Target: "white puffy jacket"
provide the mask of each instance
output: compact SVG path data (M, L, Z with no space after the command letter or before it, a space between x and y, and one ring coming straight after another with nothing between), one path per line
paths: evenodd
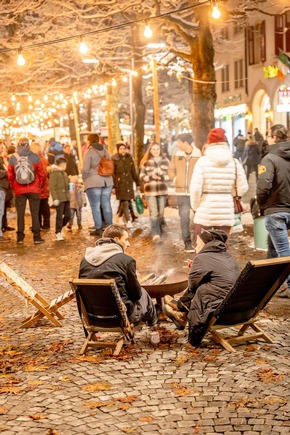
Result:
M232 226L234 223L234 209L233 200L235 180L237 178L237 192L240 197L244 195L248 189L248 184L244 170L240 162L233 158L227 143L222 142L209 146L205 151L205 155L199 158L196 164L191 179L190 192L191 208L195 211L194 222L205 226Z

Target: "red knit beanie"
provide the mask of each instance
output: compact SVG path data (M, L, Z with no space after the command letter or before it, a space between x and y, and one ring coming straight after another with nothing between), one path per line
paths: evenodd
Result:
M227 144L227 139L225 135L225 130L222 128L213 128L215 129L211 129L208 135L208 144L220 142L226 142Z

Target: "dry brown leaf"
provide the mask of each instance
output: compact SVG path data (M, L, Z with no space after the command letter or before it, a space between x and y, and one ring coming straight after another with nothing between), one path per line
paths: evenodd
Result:
M119 398L115 398L115 400L126 403L131 402L138 400L138 397L133 395L131 396L123 397Z
M54 429L48 429L48 432L47 430L46 435L59 435L61 434Z
M105 383L99 382L101 383L90 384L83 387L82 389L89 392L94 392L107 390L111 389L111 384L107 383Z
M203 361L216 361L216 357L214 356L207 356L203 358Z
M258 379L265 383L278 382L280 382L283 378L283 374L275 372L271 369L270 368L266 368L264 369L259 369L257 372Z
M151 416L143 416L145 417L141 417L140 416L139 421L144 422L150 422L154 420L155 419Z
M177 388L180 387L180 383L176 382L172 382L171 385L173 388Z
M41 415L29 415L28 417L32 419L33 420L38 420L46 418L45 416Z
M178 356L174 361L174 364L178 366L183 364L187 362L190 358L190 356L188 355L180 355L182 356Z
M43 365L37 366L31 364L27 364L24 368L24 371L28 372L39 371L45 371L49 369L51 367L47 365Z
M268 364L268 361L265 359L258 359L254 362L256 362L256 364Z
M67 376L62 376L58 378L59 380L63 382L67 382L71 381L71 378Z
M28 385L33 386L43 385L44 383L43 381L39 380L33 380L35 381L30 381L29 380Z
M175 390L175 394L181 397L182 397L192 394L190 393L195 393L195 391L194 390L190 390L185 387L183 387Z
M0 406L0 415L4 415L8 413L8 409L2 406Z
M288 401L285 397L275 396L269 396L265 398L263 400L265 404L271 404L269 405L279 404L284 405L288 403Z
M256 351L260 349L260 346L256 345L249 345L247 346L246 346L245 350L248 352L252 352Z
M19 387L15 387L11 386L12 387L4 387L0 388L0 394L2 393L6 393L17 394L23 391L23 389Z
M120 429L125 433L133 433L137 430L137 426L135 427Z
M119 410L127 410L132 407L132 405L128 403L120 403L116 404L115 402L115 404Z
M1 387L8 386L16 385L23 382L22 379L15 378L13 377L9 377L5 382L1 383Z
M72 340L66 339L68 340L63 340L59 342L55 342L51 343L51 345L46 347L47 352L63 352L65 347L66 346L73 343L73 340Z
M196 425L193 431L193 434L198 434L200 431L200 426L197 425L197 427Z
M95 401L97 402L90 402L83 405L91 409L103 407L108 406L113 406L114 404L114 402L112 401L103 401L105 402L99 401Z

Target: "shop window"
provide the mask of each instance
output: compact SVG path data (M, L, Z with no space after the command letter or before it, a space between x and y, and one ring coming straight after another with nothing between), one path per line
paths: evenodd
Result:
M234 63L234 77L235 89L241 88L244 87L244 74L243 61L242 59L235 62Z
M221 71L222 73L222 92L226 92L230 90L229 75L229 65L225 65L222 69Z

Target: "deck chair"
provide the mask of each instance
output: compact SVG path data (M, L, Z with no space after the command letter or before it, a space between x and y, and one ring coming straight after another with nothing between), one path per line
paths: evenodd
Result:
M233 288L214 312L209 324L207 331L212 334L213 338L227 350L231 352L235 351L232 345L262 338L269 343L274 343L271 339L256 323L260 311L264 309L270 300L290 273L290 257L283 257L279 258L248 262L238 278ZM225 330L233 327L238 329L237 333L225 334Z
M31 286L14 271L3 261L0 264L0 276L4 278L8 283L21 293L21 295L37 309L37 311L22 322L20 327L22 328L31 326L39 320L44 317L51 321L56 326L62 326L61 322L59 321L64 319L63 315L57 310L62 306L74 298L73 290L70 290L54 299L50 302L45 299Z
M116 285L114 279L74 279L70 281L71 287L75 294L80 317L82 321L86 337L85 341L80 351L81 355L85 354L89 347L98 348L109 347L114 348L113 355L118 356L126 340L132 343L134 342L134 327L130 323L127 316L125 303L123 303ZM118 341L111 339L101 340L102 336L97 336L96 333L104 333L118 333Z

